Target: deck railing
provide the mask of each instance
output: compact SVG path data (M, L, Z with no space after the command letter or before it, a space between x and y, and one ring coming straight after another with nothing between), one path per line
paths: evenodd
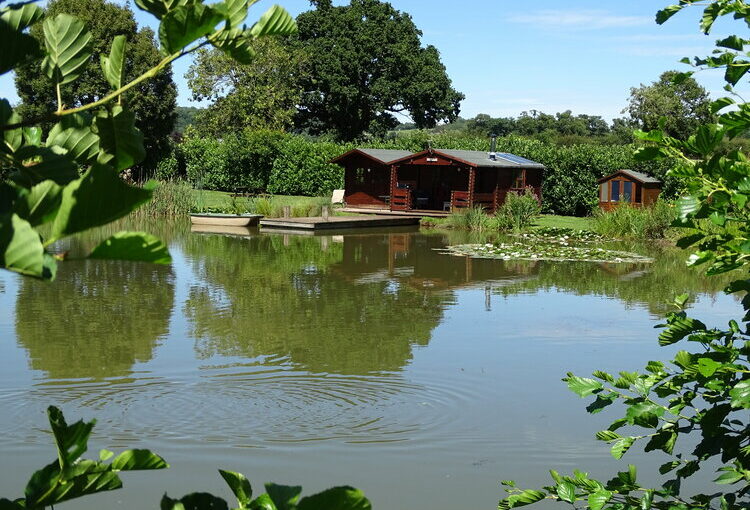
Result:
M412 210L412 195L411 190L407 189L395 188L392 192L390 200L390 208L395 211L397 210L401 211Z
M465 191L451 191L451 211L454 211L467 208L471 206L470 198L470 194Z

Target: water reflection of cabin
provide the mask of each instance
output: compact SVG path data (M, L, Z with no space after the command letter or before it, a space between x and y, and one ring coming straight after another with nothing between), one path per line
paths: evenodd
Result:
M661 191L662 185L661 181L640 172L622 169L598 180L599 186L599 206L605 210L610 210L621 204L627 204L639 207L651 205L656 202Z
M417 153L400 150L372 149L354 149L331 161L345 168L345 202L348 207L400 211L449 211L478 206L492 212L504 202L506 194L511 191L520 192L529 187L540 197L544 165L507 153L490 153L478 151L431 149Z

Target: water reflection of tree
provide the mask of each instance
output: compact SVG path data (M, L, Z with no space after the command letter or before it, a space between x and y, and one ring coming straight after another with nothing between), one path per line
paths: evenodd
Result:
M134 363L150 360L159 337L167 334L173 303L174 285L172 272L169 267L118 261L95 261L81 262L71 261L61 265L55 282L47 283L27 278L21 279L16 309L16 333L19 342L28 352L32 369L47 371L50 378L102 378L129 375Z
M693 294L708 294L713 295L720 292L733 278L729 276L708 278L701 271L687 267L684 253L672 249L659 251L653 264L599 264L583 262L530 262L518 261L510 263L517 267L526 264L533 264L536 268L535 278L504 286L494 291L504 295L511 295L519 293L553 289L578 295L600 295L618 299L628 304L645 306L654 316L662 316L671 309L670 304L676 295L686 292Z
M288 357L293 362L312 371L354 374L399 370L409 361L413 345L426 345L441 319L444 305L451 295L402 285L396 279L386 278L354 282L343 271L331 269L342 264L347 239L313 238L280 235L241 239L197 236L187 242L186 250L195 258L195 268L206 284L192 288L184 310L193 323L193 334L198 339L197 348L201 356L222 355L248 357L263 355ZM389 236L375 236L372 242L381 244Z

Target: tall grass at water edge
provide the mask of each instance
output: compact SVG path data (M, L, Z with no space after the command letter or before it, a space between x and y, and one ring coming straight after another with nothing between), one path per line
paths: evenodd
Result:
M453 213L441 220L423 220L424 226L436 226L442 228L483 232L506 232L510 231L519 232L531 226L534 220L541 212L541 206L535 194L529 189L522 194L512 192L507 194L504 202L498 209L494 215L489 215L480 207L472 207Z
M134 212L133 215L137 217L176 216L188 215L193 207L193 192L191 187L187 182L180 180L169 180L167 181L157 181L153 190L152 199Z
M595 231L605 237L616 239L655 239L664 238L669 235L670 227L675 217L674 207L670 204L661 200L650 206L642 207L634 207L627 205L621 205L610 211L596 210L592 218Z

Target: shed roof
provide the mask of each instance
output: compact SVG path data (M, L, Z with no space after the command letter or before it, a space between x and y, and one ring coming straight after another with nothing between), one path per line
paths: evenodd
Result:
M628 169L623 169L615 171L611 174L606 176L599 179L598 182L603 182L612 178L619 174L623 174L643 184L661 184L661 181L644 173Z
M355 153L362 154L380 163L385 164L411 155L412 151L391 149L380 149L356 148L332 160L331 163L336 163L346 158Z

